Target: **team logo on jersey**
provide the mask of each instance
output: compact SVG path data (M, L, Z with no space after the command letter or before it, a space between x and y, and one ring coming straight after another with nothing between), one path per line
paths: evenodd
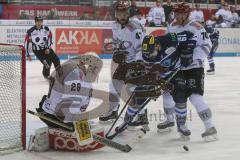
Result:
M170 54L175 52L176 50L176 48L174 47L170 47L166 49L165 52L166 54Z
M178 35L178 40L182 42L182 41L186 41L187 39L187 35L185 34L183 35Z
M187 87L190 88L196 88L196 83L195 79L189 79L187 82Z
M88 106L88 104L81 106L80 109L81 112L85 112Z
M44 106L47 110L50 110L50 103L45 103Z

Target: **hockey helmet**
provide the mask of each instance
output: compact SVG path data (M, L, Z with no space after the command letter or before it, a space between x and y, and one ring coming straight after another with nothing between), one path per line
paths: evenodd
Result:
M35 19L35 21L43 21L43 17L41 16L36 16Z
M117 20L121 25L125 25L129 20L130 12L130 2L127 0L121 0L117 1L117 2L115 10L115 16Z
M172 10L174 11L172 12L183 13L190 13L191 11L191 10L190 6L186 3L182 2L184 3L179 3L174 5Z
M116 7L116 11L129 10L131 4L130 4L129 0L119 0L118 2L117 0Z
M152 35L148 35L144 37L142 44L142 51L143 57L153 59L151 58L155 58L158 54L158 51L160 51L160 45L157 45L155 37Z

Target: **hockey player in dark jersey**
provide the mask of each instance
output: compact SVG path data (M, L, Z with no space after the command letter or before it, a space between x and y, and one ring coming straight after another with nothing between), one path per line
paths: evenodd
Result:
M188 55L183 55L187 60L191 60L193 62L189 65L180 67L182 72L183 72L186 83L186 89L187 97L196 110L200 119L204 123L205 131L201 134L202 138L206 141L212 141L217 140L217 131L213 122L212 111L208 105L205 101L203 96L204 94L204 61L207 55L209 55L212 45L211 41L206 31L202 25L194 21L190 21L188 18L191 10L190 6L186 3L179 3L173 6L173 10L175 15L175 19L167 28L169 33L180 33L184 31L190 31L194 36L196 44L194 49ZM181 116L187 114L186 110L179 110L176 112L176 116ZM175 104L178 105L187 106L187 102L180 104ZM183 61L182 56L180 61ZM183 52L184 50L180 51Z
M150 36L146 36L143 41L142 48L142 58L144 66L147 74L145 74L136 78L134 72L139 72L130 67L131 68L127 74L125 81L127 83L132 83L138 86L135 90L136 94L143 89L147 90L145 91L146 95L141 98L134 96L133 100L128 108L124 118L124 123L117 127L115 131L119 132L123 131L129 124L131 124L134 117L143 103L147 101L148 98L156 98L161 95L161 92L155 91L156 95L150 96L148 90L155 88L159 85L161 90L167 91L169 90L176 104L180 104L187 101L185 91L186 84L181 71L177 72L178 69L182 66L189 66L192 62L185 57L192 57L185 55L191 54L196 44L195 40L190 38L192 38L192 33L183 31L185 32L176 34L172 33L167 34L163 36L156 37ZM180 117L176 117L177 122L178 130L182 135L188 136L192 133L188 130L185 125L186 117ZM184 109L178 107L182 105L176 105L175 111ZM131 72L133 76L129 76L129 72ZM160 84L162 80L163 84ZM183 52L178 52L181 50ZM172 86L173 83L174 89ZM170 81L170 83L167 82Z
M47 26L43 26L43 18L40 16L36 16L35 19L35 25L27 31L27 34L25 38L25 47L28 60L31 60L31 57L29 53L32 51L41 62L43 64L43 68L42 73L44 77L44 78L48 79L50 72L51 64L53 63L55 67L59 74L61 74L60 60L51 47L52 43L52 34L50 30Z
M206 32L210 35L209 36L212 43L212 47L210 52L207 58L208 59L209 67L210 67L208 71L207 69L207 74L214 74L215 70L215 65L213 57L218 47L219 31L215 28L212 26L214 25L206 24L205 28Z

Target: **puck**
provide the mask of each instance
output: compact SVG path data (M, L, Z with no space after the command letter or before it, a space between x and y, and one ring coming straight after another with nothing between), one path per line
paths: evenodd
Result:
M189 151L189 148L185 145L184 144L183 148L185 151Z

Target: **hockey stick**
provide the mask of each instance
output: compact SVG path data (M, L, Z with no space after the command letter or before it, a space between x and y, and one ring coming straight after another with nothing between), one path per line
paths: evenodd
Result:
M106 135L106 138L111 139L112 139L120 133L123 132L128 124L128 122L124 122L124 123L119 130L121 130L120 132L116 132L115 130L115 133L109 136ZM134 117L149 103L151 99L152 98L148 98L142 105L138 110L133 116ZM165 84L169 83L174 76L178 73L179 70L180 72L180 68L177 68L173 73L165 82Z
M27 108L27 113L31 114L43 119L53 123L57 125L72 131L74 131L74 128L65 124L65 123L58 121L46 116L45 115L41 113L37 113L31 110L28 110Z
M126 126L128 125L129 121L125 122L124 123L121 127L121 130L123 131L119 132L115 131L115 133L109 136L105 136L107 137L105 138L112 139L118 135L120 133L125 130ZM141 106L138 110L137 112L136 112L132 115L133 117L134 118L146 105L150 102L151 98L147 98L147 99Z
M106 138L100 136L96 134L93 134L93 139L98 142L109 147L119 150L123 152L128 152L132 150L132 147L127 144L125 145L115 142ZM72 127L67 125L62 122L58 121L48 117L41 113L37 113L33 111L29 110L27 110L27 113L31 114L38 117L46 120L60 126L69 130L72 130L73 132L74 128Z
M134 94L134 92L133 92L125 104L118 116L115 120L114 122L108 131L105 136L108 137L109 133L113 130L112 129L118 120L125 109L129 103L132 98Z
M180 71L180 68L177 68L172 74L166 81L165 84L170 82L173 77Z

